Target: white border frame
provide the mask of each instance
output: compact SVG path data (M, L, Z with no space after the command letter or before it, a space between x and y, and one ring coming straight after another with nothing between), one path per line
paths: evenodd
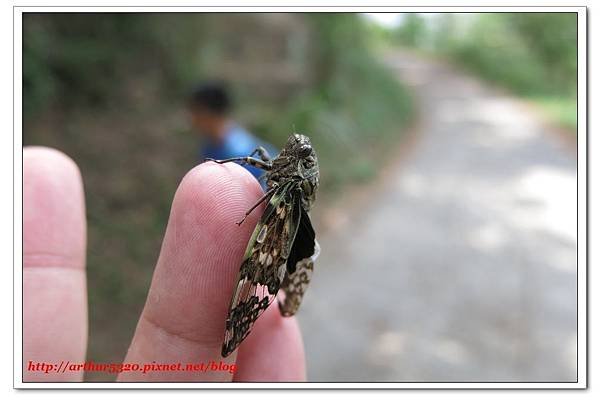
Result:
M363 388L398 389L428 388L433 389L462 389L466 388L481 389L578 389L587 388L587 228L587 24L587 7L437 7L379 7L295 6L287 7L265 6L261 7L235 6L208 7L118 6L100 7L86 6L62 7L42 6L38 7L16 6L13 10L13 48L14 58L13 69L14 183L14 272L14 308L13 315L14 325L13 384L15 388L62 388L99 389L116 388L120 389L193 388L218 389L258 389L271 388L326 389L330 388L349 389ZM374 382L370 383L350 382L264 383L174 383L159 382L121 383L90 382L72 383L40 383L22 382L22 240L22 155L22 84L22 29L22 13L27 12L225 12L310 12L517 12L576 12L578 16L578 77L577 174L578 201L577 242L577 295L578 299L577 320L578 324L577 339L577 382L538 383L532 382L462 382L458 383L398 382Z

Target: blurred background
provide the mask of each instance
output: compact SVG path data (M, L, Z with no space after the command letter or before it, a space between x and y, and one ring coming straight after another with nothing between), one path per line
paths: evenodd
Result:
M82 171L86 194L88 226L89 360L118 363L124 357L146 297L175 189L186 172L198 163L199 136L192 129L185 100L192 86L207 79L224 79L234 93L235 119L258 137L280 148L292 130L309 134L319 155L322 180L314 218L323 251L299 317L306 346L309 381L576 381L576 145L577 15L573 13L235 14L104 14L25 14L23 22L24 145L53 146L72 156ZM112 376L94 373L87 380L113 380Z

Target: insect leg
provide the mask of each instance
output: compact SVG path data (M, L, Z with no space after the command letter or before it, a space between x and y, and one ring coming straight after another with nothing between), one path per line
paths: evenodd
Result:
M272 159L268 152L264 147L260 146L258 146L249 156L251 157L257 154L261 160L267 162L271 160Z
M205 161L212 161L219 164L222 164L230 162L239 162L242 164L248 164L255 167L265 170L270 170L272 167L272 163L251 157L237 157L226 159L221 160L217 160L210 158L206 158Z
M242 220L236 223L239 226L243 223L248 216L252 213L252 211L265 201L278 189L277 187L273 187L262 196L245 214L245 215Z

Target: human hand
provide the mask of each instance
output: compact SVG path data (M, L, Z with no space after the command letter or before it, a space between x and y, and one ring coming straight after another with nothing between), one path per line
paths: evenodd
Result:
M220 355L227 311L235 280L245 248L262 209L252 213L240 228L235 223L261 196L260 186L248 172L236 164L221 165L206 163L191 170L183 179L174 197L167 228L147 299L124 363L196 363L222 360L227 364L236 363L237 367L235 374L224 371L178 371L122 372L118 381L305 381L305 362L301 337L296 319L281 317L274 302L257 322L252 332L236 352L224 359ZM53 149L34 147L23 150L23 381L79 381L83 379L83 371L50 372L28 371L27 361L84 363L87 344L87 297L85 267L86 235L84 195L81 177L76 164L65 155Z

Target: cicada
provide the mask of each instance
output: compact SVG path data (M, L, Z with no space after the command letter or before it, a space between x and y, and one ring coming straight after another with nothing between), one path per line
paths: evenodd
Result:
M247 213L238 224L242 224L246 217L263 202L267 202L264 212L256 226L246 249L236 281L225 325L225 336L222 348L222 356L226 357L234 351L248 335L257 320L273 301L277 297L280 312L284 316L292 316L297 312L312 275L314 264L320 250L308 212L313 206L319 182L319 171L316 153L308 137L300 134L292 134L278 156L272 160L264 148L259 147L247 157L218 160L208 159L218 163L234 162L251 165L265 170L267 191Z

